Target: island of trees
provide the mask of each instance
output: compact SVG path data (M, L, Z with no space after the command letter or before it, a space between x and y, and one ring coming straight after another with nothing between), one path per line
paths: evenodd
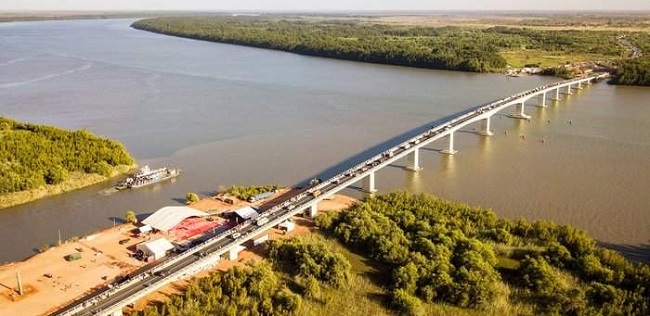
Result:
M569 64L591 61L592 68L610 69L618 63L623 63L613 83L647 85L648 63L639 60L628 64L625 58L629 51L617 41L620 32L611 30L591 31L572 29L552 29L512 26L433 26L390 24L371 19L333 18L323 19L299 17L233 17L225 16L191 17L145 18L132 24L133 28L165 34L196 39L286 51L306 55L365 62L425 68L479 72L504 72L508 66L519 67L540 67L546 69L543 74L571 77L584 70L577 67L568 67ZM628 41L640 47L646 47L650 41L645 32L629 33Z
M98 137L85 130L69 131L50 126L18 122L8 118L0 117L0 208L22 203L48 195L78 188L98 182L127 171L133 167L134 161L123 145L115 141Z
M324 212L316 219L319 233L283 241L271 241L262 251L268 260L241 268L234 268L225 272L214 272L210 277L193 282L182 295L175 295L167 302L155 304L131 315L345 315L349 314L392 315L647 315L650 311L650 266L630 262L616 252L599 247L585 232L567 225L558 225L553 222L500 219L492 212L426 195L414 195L398 192L372 198L356 204L342 212Z

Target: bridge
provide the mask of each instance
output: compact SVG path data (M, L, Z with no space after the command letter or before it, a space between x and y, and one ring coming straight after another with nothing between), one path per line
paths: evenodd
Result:
M419 159L419 150L435 141L445 138L448 143L445 150L440 153L452 155L456 153L454 146L454 133L467 125L477 123L481 125L476 133L486 138L493 134L490 128L490 120L497 112L512 109L507 116L517 119L531 119L529 115L525 114L525 105L532 100L537 102L533 106L546 107L548 93L555 100L560 100L561 94L570 95L574 89L580 89L609 75L599 74L587 77L562 81L527 90L511 96L471 108L453 116L448 120L375 155L356 165L327 179L309 185L283 202L268 208L263 206L260 216L255 220L249 220L227 231L211 236L206 240L181 253L171 257L152 268L138 273L99 290L61 309L53 314L62 316L73 315L122 315L122 308L155 291L166 284L189 276L199 271L211 268L226 254L232 260L236 259L238 251L243 243L262 235L269 229L278 225L301 213L314 218L317 214L317 203L354 184L361 181L364 192L375 192L375 173L385 167L400 159L407 158L407 169L416 172L420 170Z

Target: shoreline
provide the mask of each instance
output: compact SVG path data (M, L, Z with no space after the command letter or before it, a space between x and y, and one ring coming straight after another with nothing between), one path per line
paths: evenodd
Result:
M23 204L69 192L84 188L128 174L137 167L137 163L132 165L120 165L114 168L111 176L107 177L97 174L89 174L78 172L71 173L71 178L59 184L53 185L47 185L40 188L0 195L0 211L7 208Z

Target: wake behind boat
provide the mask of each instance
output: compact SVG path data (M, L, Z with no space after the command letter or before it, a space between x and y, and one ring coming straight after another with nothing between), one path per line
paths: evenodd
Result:
M175 178L181 174L181 171L178 169L171 169L164 167L152 170L148 165L145 165L135 174L127 178L122 182L116 185L114 189L120 190L132 188L138 188L163 181L169 179Z

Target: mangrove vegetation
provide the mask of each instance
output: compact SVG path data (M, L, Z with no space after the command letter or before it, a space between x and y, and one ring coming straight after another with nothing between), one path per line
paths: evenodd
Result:
M60 185L74 179L82 181L85 175L94 175L101 179L117 174L119 170L124 172L134 165L134 161L123 145L118 142L96 136L85 130L69 131L50 126L18 122L8 118L0 117L0 197L2 201L0 207L7 206L11 199L9 195L25 191L36 190L43 187Z
M370 198L364 202L359 202L342 212L323 212L315 221L319 231L311 235L267 242L258 252L268 260L222 272L213 272L209 277L192 282L183 295L173 295L167 302L159 302L132 314L144 316L175 315L397 315L647 315L650 310L650 266L628 261L616 252L599 247L585 232L567 225L558 225L553 222L500 219L492 212L424 195L415 195L399 192Z
M581 74L583 69L579 71L564 70L571 65L586 62L599 69L609 69L615 63L626 59L627 50L616 40L620 32L608 30L604 31L545 29L510 26L436 26L389 24L370 19L297 17L249 17L207 16L203 17L170 17L143 19L132 24L133 28L165 34L196 39L286 51L306 55L365 62L425 68L478 72L504 72L508 66L517 67L536 66L549 69L543 73L565 77ZM627 73L647 68L645 63L636 63L624 69ZM637 83L637 75L628 75L617 83ZM630 42L650 43L645 36L630 36Z

